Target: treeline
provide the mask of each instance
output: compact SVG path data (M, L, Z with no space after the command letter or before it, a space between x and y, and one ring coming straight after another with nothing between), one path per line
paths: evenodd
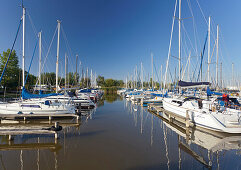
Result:
M10 58L8 62L7 68L4 73L1 83L1 87L2 89L6 89L8 91L17 91L21 89L22 83L22 70L19 66L19 62L18 57L15 50L13 50L11 54ZM90 87L91 87L91 82L90 78L86 77L87 78L80 78L80 75L77 73L69 72L66 76L66 85L69 87L75 86L79 86L83 88ZM99 87L106 88L111 88L113 89L123 87L125 86L123 80L106 79L102 76L98 76L96 82ZM41 84L44 84L49 86L50 90L55 86L56 80L56 74L53 72L47 73L47 72L41 74ZM38 77L32 74L29 74L26 82L25 87L27 89L31 89L37 84L39 84L38 79ZM0 72L2 75L4 67L7 61L8 57L10 53L10 49L9 49L5 52L4 50L3 52L0 56ZM64 87L65 85L65 78L61 77L58 78L60 87ZM25 76L27 76L27 72L25 70ZM93 79L92 82L93 84Z
M97 84L98 86L103 88L104 87L124 87L124 83L123 80L106 79L102 76L98 76L97 79Z
M22 68L19 67L19 62L18 57L15 50L13 50L9 59L7 67L4 72L2 80L0 84L1 89L6 89L6 91L19 91L21 88L23 83L22 82ZM80 79L80 75L72 72L70 72L66 75L67 79L66 81L68 86L70 87L75 86L77 85L83 87L90 87L90 78ZM47 73L47 72L41 74L41 84L43 84L48 85L50 90L52 90L52 87L55 86L56 82L56 74L53 72ZM32 74L29 74L25 85L25 88L30 90L31 89L37 84L39 84L38 79L38 77ZM9 49L5 52L4 50L0 56L0 74L2 74L9 55L10 53L10 49ZM59 77L58 80L61 87L65 86L65 78ZM25 73L25 79L27 75L27 74L26 70Z
M7 69L6 68L2 78L1 84L1 88L5 89L9 91L15 91L19 90L22 84L22 70L19 66L19 63L17 55L15 50L13 50L11 54L10 58L8 62ZM2 54L0 54L0 73L2 76L3 71L9 55L10 53L10 49L9 49L5 52L4 50ZM31 84L33 84L36 82L36 78L34 75L30 74L29 73L26 83L26 87L27 87ZM25 75L27 75L27 73L25 70Z

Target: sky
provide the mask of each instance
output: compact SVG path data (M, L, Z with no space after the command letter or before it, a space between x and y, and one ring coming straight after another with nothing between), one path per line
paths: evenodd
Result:
M66 52L69 58L69 71L75 71L76 66L75 55L79 55L78 68L81 60L81 68L91 68L97 75L101 75L107 78L121 79L125 80L126 76L133 73L136 66L140 69L140 63L143 63L145 77L151 76L151 52L154 56L155 73L160 74L162 65L162 71L164 75L171 32L173 14L176 0L67 0L43 0L39 1L33 0L24 0L24 5L27 11L26 20L26 63L25 70L27 70L37 41L37 32L42 31L43 46L42 65L44 65L43 71L48 72L55 72L57 38L56 33L50 49L50 44L55 32L57 25L57 20L61 20L60 49L60 75L64 76L64 58ZM191 78L193 72L197 72L200 62L200 53L203 48L207 30L208 28L207 24L208 16L211 16L211 51L212 55L211 76L215 79L215 71L216 51L215 47L216 33L216 25L219 24L220 29L219 62L223 62L223 78L230 79L232 63L234 62L235 78L239 79L240 65L241 63L240 58L241 24L240 20L241 14L241 1L237 0L228 1L226 0L182 0L182 67L184 71L189 52L191 55ZM11 47L22 15L21 0L0 0L0 19L1 23L0 32L0 53ZM177 20L175 22L172 42L171 55L175 57L170 57L170 75L173 77L177 76L178 62L176 58L178 55L178 25ZM22 27L15 46L19 60L20 67L22 63ZM31 68L30 73L38 75L38 47L34 56L33 65ZM207 63L207 46L204 57L204 77L207 77L205 72ZM48 48L50 53L47 55Z

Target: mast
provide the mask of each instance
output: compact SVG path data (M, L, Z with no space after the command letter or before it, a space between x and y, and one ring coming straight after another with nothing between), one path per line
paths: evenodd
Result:
M179 20L178 18L179 24L179 80L181 80L181 0L179 0Z
M186 81L190 81L190 61L191 51L189 55L188 68L188 77L187 75L188 80Z
M65 90L66 92L67 82L67 56L65 52Z
M136 88L135 85L135 70L134 68L133 80L134 90Z
M210 21L211 17L209 15L209 19L208 32L208 71L207 69L208 75L208 82L210 82Z
M152 65L152 90L153 88L153 77L154 79L153 72L154 72L153 69L153 53L151 53Z
M143 90L143 70L142 61L141 64L141 87Z
M24 60L25 56L25 10L26 10L23 6L23 14L22 18L23 26L23 43L22 41L23 45L22 58L22 78L23 88L25 85L25 58Z
M90 86L92 89L93 85L93 79L92 70L91 68L91 73Z
M169 43L168 56L166 63L165 77L164 82L164 89L166 87L167 79L167 73L169 64L169 60L171 52L171 47L172 41L173 31L174 25L175 21L174 23L176 16L175 18L177 4L177 0L176 0L174 12L173 17L172 23L171 34Z
M95 89L97 85L96 78L96 71L95 73Z
M127 88L127 82L128 84L127 76L126 78L126 90Z
M87 68L86 76L87 84L87 89L89 85L88 82L88 66Z
M60 23L62 23L58 20L57 19L58 25L58 32L57 47L57 54L56 69L56 94L58 91L58 69L59 55L59 46L60 32Z
M78 59L78 55L76 55L76 71L75 75L76 85L78 83L77 78L77 69Z
M234 89L234 63L232 63L232 84L231 84L233 87Z
M220 64L220 85L221 91L223 87L221 86L223 85L222 78L222 61Z
M137 84L138 79L137 68L137 64L136 67L136 74L135 72L136 78L136 88L138 88L138 82Z
M127 80L127 84L128 86L127 87L129 88L129 81L128 83L129 79L129 71L128 73Z
M41 46L42 48L41 41L41 36L42 32L39 32L39 88L41 91Z
M163 82L162 77L163 79L162 72L162 64L161 67L161 72L160 85L161 90L162 88L162 80Z
M218 56L219 58L218 54L219 40L219 25L217 25L217 47L216 51L217 49L216 54L217 54L216 61L216 86L218 89Z
M67 82L67 86L69 89L69 79L68 66L68 55L66 55L66 71L67 77L66 75Z

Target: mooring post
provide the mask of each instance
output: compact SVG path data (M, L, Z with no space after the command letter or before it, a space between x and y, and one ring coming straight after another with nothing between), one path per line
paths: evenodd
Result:
M190 110L186 110L186 127L189 128L190 126L190 121L188 111Z
M11 141L13 140L12 134L11 136L10 134L8 140Z
M58 134L59 133L55 132L55 139L58 139Z
M55 128L58 129L59 127L59 122L55 122Z

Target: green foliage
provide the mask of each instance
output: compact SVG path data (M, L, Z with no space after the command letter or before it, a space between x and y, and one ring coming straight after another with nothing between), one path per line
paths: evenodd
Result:
M4 88L6 87L10 89L16 89L17 84L18 86L19 75L20 71L18 63L18 58L15 50L13 50L8 63L7 68L5 71L1 84ZM10 49L8 49L7 52L3 52L3 54L0 54L0 70L1 74L2 74L4 67L7 61L8 57L10 53Z
M99 77L98 75L96 82L97 80L97 85L103 87L105 87L105 81L104 77L99 75Z

